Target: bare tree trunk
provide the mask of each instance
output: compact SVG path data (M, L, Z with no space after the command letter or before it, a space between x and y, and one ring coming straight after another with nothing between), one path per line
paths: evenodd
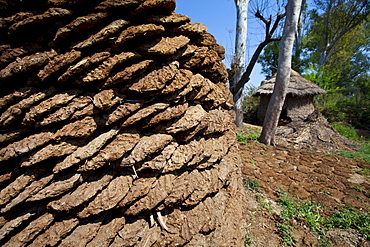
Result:
M297 26L301 8L302 0L289 0L288 2L286 14L287 14L284 26L283 34L280 46L279 55L277 76L273 92L268 107L264 121L263 128L260 139L261 142L267 145L274 144L274 138L280 115L285 100L287 88L289 82L291 70L292 53Z
M235 2L237 13L236 33L235 52L234 60L233 64L235 73L232 79L231 83L231 87L237 84L241 78L245 70L246 64L246 56L247 34L247 23L248 5L250 0L235 0ZM244 99L243 91L242 87L234 96L236 119L235 124L236 122L237 127L242 127L243 123L243 97Z

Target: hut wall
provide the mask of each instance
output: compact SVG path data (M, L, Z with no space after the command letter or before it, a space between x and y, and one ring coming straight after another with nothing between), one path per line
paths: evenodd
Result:
M258 124L262 125L267 111L267 108L269 103L270 97L271 99L270 95L261 95L260 97L260 101L257 113Z
M285 109L288 117L293 121L301 121L306 119L310 114L314 112L313 97L314 96L294 97L289 95L286 99L283 109Z
M286 98L283 108L286 112L286 117L289 117L293 121L301 121L306 119L310 114L314 112L313 97L314 96L294 97L289 94ZM271 97L271 95L260 95L260 102L257 114L258 123L262 125L266 114L268 105Z

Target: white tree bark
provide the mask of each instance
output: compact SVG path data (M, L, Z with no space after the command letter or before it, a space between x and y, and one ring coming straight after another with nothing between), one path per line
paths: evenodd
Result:
M245 70L246 66L246 60L247 38L247 20L249 0L234 0L235 2L237 14L236 31L235 51L234 62L234 66L235 74L233 78L232 85L230 86L236 85L240 80ZM234 98L235 105L236 119L235 124L236 122L237 127L242 127L243 121L243 99L244 97L243 92L243 88L241 88Z
M270 100L264 121L263 127L260 139L262 143L269 145L274 144L274 138L280 115L285 99L291 71L292 54L295 36L301 8L302 0L289 0L288 3L286 12L287 14L284 26L283 34L280 46L279 54L277 75L273 93Z

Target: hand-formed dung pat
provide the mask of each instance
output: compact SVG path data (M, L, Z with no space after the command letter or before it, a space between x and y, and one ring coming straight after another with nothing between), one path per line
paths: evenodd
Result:
M139 142L140 138L140 134L135 132L129 133L122 133L118 134L112 142L107 145L104 149L100 150L96 156L79 167L78 171L83 171L96 170L104 165L108 162L112 162L121 158L124 154L132 149Z
M0 24L2 28L8 28L13 24L24 20L34 15L33 13L29 12L18 12L13 15L8 17L0 18Z
M14 91L14 92L11 93L0 98L0 110L2 111L9 105L28 97L32 94L36 92L36 88L26 86Z
M150 65L154 63L154 60L145 60L127 67L121 71L118 72L110 77L100 85L102 86L100 87L104 88L109 86L127 81L133 79L140 74L145 72L149 66Z
M149 227L146 220L142 219L140 219L131 224L127 224L123 227L121 231L119 231L115 239L112 244L112 246L132 246L136 244L139 239L145 238L145 234L146 236L149 229Z
M173 106L173 107L170 106L168 107L163 111L156 114L151 118L145 121L145 125L142 127L146 128L150 126L152 126L159 123L163 121L168 121L172 119L174 119L184 114L188 108L188 103L185 103L185 104Z
M174 139L171 135L161 134L152 134L154 135L147 136L143 136L137 144L129 156L123 159L121 163L121 166L130 166L134 165L139 162L143 161L146 157L161 150L162 149Z
M126 26L130 23L129 22L124 20L118 20L114 21L106 27L97 33L89 37L89 38L82 42L74 46L73 48L78 49L80 49L88 47L94 44L99 43L103 41L108 38L114 34L119 30L125 26Z
M107 125L114 123L127 116L131 113L135 111L141 107L142 103L143 102L138 101L138 102L129 103L129 102L119 105L109 116L107 121Z
M122 124L121 127L126 127L132 125L141 120L145 118L154 113L167 108L170 105L167 103L156 103L140 110L131 116L126 119Z
M232 115L230 112L216 109L215 110L211 110L208 115L209 119L209 123L207 127L204 132L205 135L212 134L210 133L220 132L222 133L229 129L232 124L233 120Z
M38 124L42 126L45 126L49 124L57 122L66 120L70 117L71 117L74 112L83 108L93 101L92 100L91 97L82 95L73 99L69 104L63 107L61 107L57 110L46 117L40 122Z
M174 92L183 88L188 84L193 75L193 73L192 72L188 70L180 69L178 73L177 73L175 77L171 82L171 83L164 88L161 93L166 94L168 94Z
M42 133L35 134L25 138L17 142L12 143L5 147L0 150L0 161L3 161L11 159L9 158L17 157L22 154L30 151L50 141L53 133L51 132L40 132Z
M7 235L8 235L20 225L22 224L22 222L27 220L32 216L36 214L34 213L27 212L21 216L11 220L4 224L0 229L0 240L4 239Z
M14 48L11 47L5 48L2 52L0 48L1 55L0 56L0 66L2 67L9 63L10 63L16 59L17 57L21 57L27 54L29 54L38 50L42 49L42 47L40 44L34 43L30 43L32 44L26 44L20 47ZM0 23L2 22L0 17Z
M78 147L78 146L73 144L69 142L63 142L55 144L50 144L46 146L40 150L35 153L27 160L21 163L21 167L24 167L31 166L38 163L53 157L59 157L67 155L75 151Z
M59 82L64 82L70 79L71 77L79 75L82 71L86 70L90 65L98 63L105 60L106 59L110 56L110 52L100 52L88 57L84 58L76 64L69 67L65 73L61 75L58 79Z
M60 139L64 137L75 138L87 137L91 135L97 128L97 124L96 123L92 117L88 116L81 120L76 121L68 124L64 126L60 129L53 135L53 139L59 140Z
M65 236L77 226L79 222L77 218L72 218L65 220L56 222L49 228L43 233L40 235L34 240L32 242L29 246L31 247L50 246L56 246L59 241L61 237Z
M96 8L96 9L101 10L109 10L113 8L128 7L134 6L140 4L138 3L145 1L143 0L107 0L100 3L99 4Z
M52 21L60 17L62 17L66 15L72 14L72 11L66 9L58 8L51 8L47 10L43 13L43 14L31 16L21 21L16 23L9 27L9 29L14 31L19 29L23 29L30 25L31 25L38 22L43 22Z
M55 166L52 172L57 173L70 167L76 164L85 159L89 158L101 149L106 142L113 137L118 133L118 129L114 128L110 130L109 131L102 134L91 141L85 146L79 148L74 152L70 155L66 157L63 161L55 165Z
M22 122L22 124L27 125L29 125L36 121L42 114L52 109L57 107L68 103L69 102L81 92L80 90L73 89L66 92L59 94L57 94L50 98L33 107L26 113L24 118Z
M92 13L86 16L79 17L74 20L70 23L63 27L58 29L56 33L53 42L57 42L66 37L67 36L71 35L71 32L80 30L90 28L94 26L100 22L105 18L109 16L110 15L106 12L102 12L98 13Z
M190 22L190 18L187 16L175 13L170 14L172 15L153 15L148 17L147 20L149 23L164 24L175 24L185 22Z
M121 230L124 225L126 221L125 217L116 217L118 218L113 218L110 222L100 227L99 230L93 240L89 242L86 246L89 247L105 246L109 246L117 234L119 230Z
M86 224L81 224L73 230L71 234L70 234L59 243L58 242L58 246L62 247L81 246L86 246L87 243L94 238L99 228L102 223L102 217L98 217L101 218L97 220Z
M153 91L159 90L165 87L166 83L170 80L174 78L174 77L178 71L179 63L176 61L170 63L163 66L159 69L151 72L142 78L140 79L131 86L130 85L129 90L140 92Z
M108 109L117 103L122 101L123 100L125 96L121 95L118 94L115 90L111 89L106 89L108 90L104 90L94 95L93 100L93 106L101 110L106 110Z
M68 191L75 186L76 183L80 183L82 179L81 174L76 173L75 175L66 179L62 178L62 180L56 181L43 189L36 194L26 200L27 202L30 201L37 201L45 199L45 198L56 197Z
M158 154L152 159L143 163L143 164L139 166L138 171L146 169L159 170L163 169L163 171L167 171L167 167L171 164L169 162L170 158L173 154L179 145L177 143L173 142L168 145Z
M190 35L195 34L199 34L207 32L207 28L204 24L198 23L187 23L183 25L175 28L170 31L172 31L176 33L188 34Z
M105 79L110 73L113 68L129 60L141 57L138 53L130 52L123 52L121 53L109 58L105 61L97 68L89 73L82 79L83 83L91 82L93 81Z
M169 191L170 192L176 177L174 174L163 174L165 175L159 177L156 183L152 187L148 194L144 197L139 200L132 205L125 211L125 215L136 215L142 211L145 210L151 210L155 207L168 196Z
M186 36L180 35L181 36L169 37L164 37L156 39L152 42L148 44L143 45L139 47L139 50L143 53L150 55L172 55L176 53L179 50L184 47L189 43L190 39Z
M43 70L39 71L37 75L41 81L43 81L61 69L67 66L72 63L76 60L81 56L81 52L79 51L71 50L73 51L69 52L55 56L44 68Z
M29 185L3 208L0 211L1 213L5 213L7 212L20 203L24 201L28 198L32 196L42 189L53 179L54 175L53 174L44 177L38 180L34 181Z
M133 181L133 183L129 191L125 197L118 205L118 207L125 207L127 204L137 200L139 198L143 197L148 194L151 189L158 179L154 177L148 178L142 177L144 178L139 178Z
M196 105L194 106L190 106L186 111L184 115L178 120L172 124L169 121L169 126L165 124L156 126L155 129L162 132L171 134L180 132L188 130L199 125L203 118L206 116L207 112L203 109L201 105Z
M41 232L47 227L51 224L54 219L53 215L49 213L46 213L33 221L24 229L19 233L12 237L10 241L3 245L4 247L7 246L23 246L31 240L39 233Z
M78 187L72 192L65 195L58 200L50 202L47 206L54 210L59 211L69 211L87 201L94 196L100 191L113 179L114 173L111 171L106 173L101 174L97 174L88 178L85 182Z
M175 8L176 7L176 3L175 0L147 0L145 1L141 1L142 3L131 13L134 15L138 14L145 11L153 8L160 7L164 8L172 12Z
M0 79L6 79L18 74L24 73L33 69L35 69L43 66L48 63L49 59L50 59L57 55L57 53L53 50L49 51L46 51L41 53L37 53L21 58L20 58L6 66L5 68L0 71Z
M150 24L142 24L144 25L135 26L131 26L124 30L113 43L114 46L119 46L128 41L134 38L146 35L152 35L160 33L165 31L164 27L160 25Z
M90 202L82 211L78 213L78 216L84 218L89 216L98 214L103 211L108 210L114 207L125 197L129 190L132 184L133 178L129 175L125 175L127 176L122 175L115 178L111 181L107 187L103 189L103 191L96 196L93 201Z
M0 205L3 205L8 202L14 197L18 195L24 188L36 179L39 178L43 171L40 169L30 169L25 172L25 173L18 177L1 191L0 194Z

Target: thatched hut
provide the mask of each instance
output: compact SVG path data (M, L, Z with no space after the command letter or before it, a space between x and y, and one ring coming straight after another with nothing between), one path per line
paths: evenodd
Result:
M313 98L315 95L324 94L327 92L312 82L302 77L297 71L291 70L290 82L288 86L286 98L280 117L282 119L290 121L301 121L305 120L308 116L314 112ZM276 78L276 74L257 89L253 96L260 96L260 102L257 114L258 122L261 124L263 124L267 109L273 90L275 83Z

